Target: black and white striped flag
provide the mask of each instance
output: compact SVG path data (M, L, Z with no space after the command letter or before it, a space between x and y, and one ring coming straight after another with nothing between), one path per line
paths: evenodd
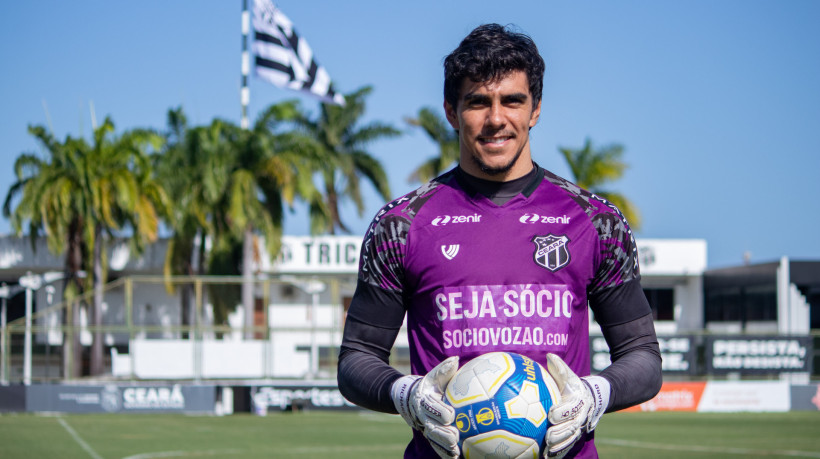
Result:
M344 105L344 97L334 91L327 71L317 63L307 42L296 33L290 20L268 0L254 0L253 17L254 38L252 47L255 58L256 75L277 86L294 90L306 92L328 103Z

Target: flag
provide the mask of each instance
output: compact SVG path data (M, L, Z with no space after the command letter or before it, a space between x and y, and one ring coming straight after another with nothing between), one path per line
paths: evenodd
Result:
M290 20L268 0L254 0L253 17L254 38L252 44L252 48L255 59L255 72L261 78L277 86L307 93L319 98L324 102L344 105L344 97L334 91L330 78L326 70L316 62L311 49L307 42L296 33Z

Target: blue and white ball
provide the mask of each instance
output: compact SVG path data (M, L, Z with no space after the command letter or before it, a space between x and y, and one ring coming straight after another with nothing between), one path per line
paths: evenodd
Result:
M493 352L476 357L459 369L446 388L445 401L455 408L455 425L460 433L459 446L465 459L476 459L502 457L519 458L540 458L545 447L545 436L549 423L547 414L553 403L560 403L560 393L554 380L542 365L527 357L515 353Z

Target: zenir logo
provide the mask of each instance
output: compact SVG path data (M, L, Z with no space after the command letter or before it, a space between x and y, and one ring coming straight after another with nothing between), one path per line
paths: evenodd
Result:
M448 246L442 245L441 250L442 254L449 260L452 260L458 253L460 248L459 244L453 244Z
M460 216L456 215L450 216L448 215L438 216L432 220L431 224L434 226L444 226L450 223L479 223L482 216L478 214L474 214L467 216Z
M532 213L524 213L518 220L522 223L528 224L541 223L546 223L555 224L553 223L568 224L571 218L565 214L559 217L551 216L542 216L538 214Z

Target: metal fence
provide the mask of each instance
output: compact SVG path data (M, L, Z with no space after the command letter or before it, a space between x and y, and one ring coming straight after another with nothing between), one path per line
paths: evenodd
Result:
M355 288L355 276L280 276L246 282L240 277L162 277L132 276L118 279L105 286L102 301L102 325L94 326L91 321L93 297L90 292L70 301L63 301L60 284L48 291L44 287L26 289L28 314L2 327L0 367L0 383L88 379L166 379L189 380L216 379L335 379L336 360L344 322L345 308ZM91 345L94 339L103 340L103 373L90 375ZM249 286L252 294L251 320L245 321L246 309L240 304L243 285ZM396 352L398 366L406 366L406 352ZM220 316L220 306L227 312Z
M166 380L335 380L338 350L347 306L355 288L356 276L342 275L310 276L281 276L245 281L240 277L187 277L133 276L118 278L103 288L101 325L95 327L90 320L93 298L90 292L70 301L63 301L61 281L29 285L24 291L28 313L0 328L0 384L65 381ZM702 331L671 336L660 335L666 379L686 380L731 378L774 379L785 373L807 380L817 379L820 342L818 330L807 336L786 336L751 334L719 335ZM390 363L405 372L409 372L409 356L406 333L400 333ZM608 350L601 336L591 336L593 373L608 365ZM102 373L91 374L91 344L95 338L103 341ZM248 322L240 299L243 286L249 287L253 303ZM220 307L229 313L222 318Z

